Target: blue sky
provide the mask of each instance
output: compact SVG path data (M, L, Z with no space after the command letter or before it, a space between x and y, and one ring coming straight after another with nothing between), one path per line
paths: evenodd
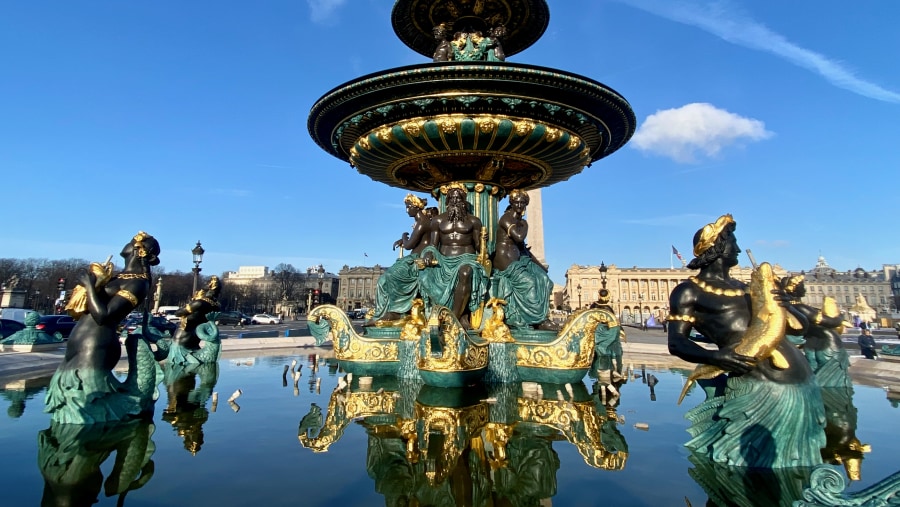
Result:
M1 257L104 260L140 229L155 235L162 245L162 265L169 271L191 269L190 250L199 238L206 249L204 275L248 266L290 263L299 268L321 263L331 272L348 265L390 264L396 257L390 246L412 223L402 207L406 191L377 184L315 146L306 130L309 107L327 91L360 75L427 61L397 40L390 25L390 0L146 1L11 1L0 4L0 161L3 183ZM554 281L563 284L565 270L573 264L668 267L673 244L689 260L693 232L725 212L735 215L739 243L758 258L794 270L813 268L820 253L837 269L878 268L884 263L900 263L900 242L896 237L900 126L900 1L874 0L851 8L839 1L550 0L550 24L541 40L509 61L563 69L600 81L628 98L640 128L628 145L573 178L543 190L546 254Z

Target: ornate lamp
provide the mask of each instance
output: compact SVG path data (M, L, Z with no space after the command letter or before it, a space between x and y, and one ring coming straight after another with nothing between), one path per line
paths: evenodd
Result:
M193 262L195 266L192 270L194 275L193 278L193 285L192 296L198 289L199 274L201 270L200 265L202 262L203 255L205 252L201 245L201 243L198 239L196 246L191 250L192 254Z

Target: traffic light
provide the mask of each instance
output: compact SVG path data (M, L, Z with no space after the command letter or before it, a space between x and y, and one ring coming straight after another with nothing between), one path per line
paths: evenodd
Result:
M319 304L320 300L320 291L316 289L315 291L314 289L314 302L315 304Z
M58 290L62 291L65 290L66 280L66 278L62 277L61 276L58 280Z

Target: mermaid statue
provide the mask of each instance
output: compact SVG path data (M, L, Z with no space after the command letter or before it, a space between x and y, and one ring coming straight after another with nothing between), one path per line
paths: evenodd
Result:
M826 296L821 310L801 302L806 293L804 275L797 275L783 278L781 284L784 290L791 298L790 302L794 308L806 317L809 322L809 327L803 338L802 348L820 386L847 388L852 387L852 381L849 375L849 355L842 345L841 334L844 323L834 299Z
M221 344L218 328L215 323L219 308L218 297L220 290L220 285L218 277L212 275L205 289L198 290L190 302L174 314L180 318L179 326L172 339L164 338L157 341L156 359L175 364L194 364L214 362L218 360ZM201 349L201 342L205 343Z
M120 251L124 261L124 270L112 276L111 265L94 265L78 277L83 297L66 309L72 314L80 316L69 338L64 359L51 379L45 402L45 411L51 413L53 422L67 424L87 424L111 422L152 415L154 403L158 396L157 386L161 380L161 373L146 338L137 333L126 336L125 343L128 360L128 374L124 380L119 380L113 372L122 355L118 324L130 313L141 306L150 291L151 266L159 265L160 248L156 239L144 232L140 232Z

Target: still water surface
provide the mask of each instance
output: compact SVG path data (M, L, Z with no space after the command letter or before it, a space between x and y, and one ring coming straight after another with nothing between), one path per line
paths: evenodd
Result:
M312 355L255 356L250 353L245 357L222 360L216 368L179 377L171 373L161 391L152 424L129 424L92 432L50 425L49 415L42 413L46 379L19 384L17 388L0 390L0 405L8 415L0 415L0 505L113 505L144 506L212 505L305 506L450 505L660 506L717 505L790 505L791 488L803 480L771 481L772 477L726 477L727 472L692 461L683 444L688 438L683 413L700 402L699 394L690 395L680 407L675 402L682 387L684 371L651 371L620 386L620 397L613 411L604 410L590 377L569 393L564 386L544 386L543 396L525 395L519 385L504 390L443 392L400 385L394 379L377 379L370 389L360 389L355 378L344 392L333 394L344 374L323 359L314 373ZM858 410L857 437L873 447L862 462L862 480L850 485L848 492L866 488L900 469L900 445L896 436L898 409L879 387L856 386L851 400ZM294 359L303 367L298 382L281 374ZM645 380L652 374L658 380L652 392ZM238 388L243 394L231 405L227 400ZM753 489L735 485L743 482L756 484ZM218 392L218 403L213 407L211 393Z

